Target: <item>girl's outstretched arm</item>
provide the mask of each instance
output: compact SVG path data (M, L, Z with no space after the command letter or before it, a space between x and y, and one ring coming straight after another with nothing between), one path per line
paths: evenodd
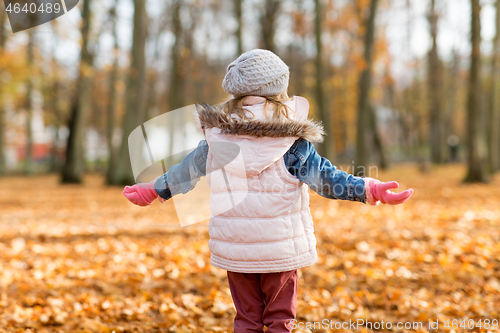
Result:
M149 183L141 183L131 186L125 187L123 193L126 198L133 203L140 206L145 206L150 205L157 197L162 203L177 194L182 193L184 194L192 190L201 177L206 175L206 160L209 147L206 141L202 139L199 143L196 149L189 154L179 163L170 168L168 172Z
M299 139L293 145L284 157L286 166L289 172L308 185L313 190L320 195L327 198L343 200L358 201L374 205L379 203L396 204L400 204L406 201L413 193L412 189L399 193L394 193L388 190L399 186L396 182L383 183L375 179L358 177L340 170L327 159L319 155L314 148L313 144L303 139Z

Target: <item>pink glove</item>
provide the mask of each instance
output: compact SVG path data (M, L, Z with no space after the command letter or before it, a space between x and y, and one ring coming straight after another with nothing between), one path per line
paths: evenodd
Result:
M372 205L377 205L380 201L380 203L385 204L396 205L401 204L408 200L412 195L414 191L413 189L409 189L404 191L400 193L394 193L388 189L395 189L399 187L398 183L394 181L390 182L381 182L378 180L370 178L365 178L365 185L367 202Z
M127 186L124 188L123 195L131 202L136 205L143 206L151 205L154 200L158 197L158 195L154 188L155 179L149 183L142 183L136 184L132 186Z

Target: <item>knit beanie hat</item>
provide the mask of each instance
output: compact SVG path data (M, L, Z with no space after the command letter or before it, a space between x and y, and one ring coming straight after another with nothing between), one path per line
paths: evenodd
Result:
M235 96L253 95L260 96L271 96L278 95L287 91L289 80L289 67L276 55L271 51L260 49L254 49L241 55L227 67L227 71L222 84L224 91Z

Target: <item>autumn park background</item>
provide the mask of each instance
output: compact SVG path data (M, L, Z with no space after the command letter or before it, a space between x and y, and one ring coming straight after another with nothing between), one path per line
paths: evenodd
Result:
M404 205L372 207L358 203L327 200L311 192L311 207L318 243L318 263L300 270L297 320L306 323L325 319L343 322L351 320L423 323L423 328L392 329L396 332L497 332L500 312L500 0L207 0L81 0L76 8L52 22L13 34L3 4L0 8L0 332L232 332L234 311L224 271L211 267L206 222L181 228L173 202L155 203L148 209L131 205L121 194L123 186L135 183L130 162L127 139L132 130L151 118L193 103L220 103L228 98L220 87L227 65L242 52L258 47L274 51L291 67L289 94L307 97L311 104L310 117L324 122L328 139L316 149L345 171L359 174L360 167L372 167L370 175L384 181L397 179L402 189L415 188L414 196ZM441 322L438 330L429 330L428 320ZM373 332L369 327L336 331ZM312 331L333 331L321 328Z

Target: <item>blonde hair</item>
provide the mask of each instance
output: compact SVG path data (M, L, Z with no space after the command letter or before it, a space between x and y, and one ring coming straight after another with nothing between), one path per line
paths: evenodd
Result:
M267 119L270 116L267 113L267 107L270 103L272 112L272 119L282 121L286 119L290 119L291 113L295 113L284 103L291 100L291 99L286 92L275 96L263 96L266 100L264 107L264 114ZM252 112L244 108L243 103L243 98L248 97L244 95L236 97L227 101L222 104L222 110L229 116L235 114L243 120L248 120L248 118L244 111Z

